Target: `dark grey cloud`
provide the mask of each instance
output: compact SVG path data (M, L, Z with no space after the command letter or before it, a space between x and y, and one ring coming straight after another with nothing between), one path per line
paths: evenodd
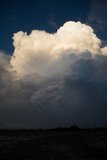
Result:
M31 109L31 105L28 100L33 90L31 86L31 85L21 82L16 79L15 74L14 72L8 71L11 69L10 62L9 63L10 59L11 58L7 55L2 53L0 53L0 127L12 127L14 123L15 125L16 123L16 127L19 126L21 127L22 125L24 128L23 122L24 124L24 120L27 122L27 115L29 111ZM29 123L27 123L26 122L25 126L29 126ZM10 125L11 123L12 125L12 126ZM30 108L29 107L30 105Z
M69 59L71 62L69 67L66 72L61 77L57 76L44 81L37 84L26 81L22 79L21 81L17 80L15 72L10 72L11 67L9 62L10 58L9 56L4 54L0 54L0 128L32 128L51 127L55 127L59 125L62 125L66 123L76 123L81 126L86 126L88 125L93 127L94 125L103 126L107 125L107 96L106 98L107 92L107 56L101 55L94 55L94 56L90 53L83 53L78 55L72 54L69 55ZM68 58L68 57L63 57L64 59Z
M95 125L95 124L99 126L105 126L107 123L107 97L106 99L107 91L107 73L105 69L107 65L107 60L106 62L107 57L101 56L97 56L93 58L83 58L79 57L69 68L68 73L63 77L62 81L57 84L51 85L44 88L40 89L32 95L31 100L34 104L35 102L35 107L39 108L40 112L46 110L44 111L50 112L53 114L55 119L57 119L57 123L73 123L75 122L82 126L86 126L87 124L91 126ZM53 121L52 116L49 121Z

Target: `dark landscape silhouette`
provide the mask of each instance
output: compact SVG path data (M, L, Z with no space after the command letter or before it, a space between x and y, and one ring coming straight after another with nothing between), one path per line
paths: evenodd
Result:
M20 129L15 130L13 129L1 129L0 132L0 159L3 160L10 160L8 159L15 160L55 160L81 160L79 159L86 160L103 160L107 159L107 128L80 128L76 125L72 125L69 127L61 127L49 129Z

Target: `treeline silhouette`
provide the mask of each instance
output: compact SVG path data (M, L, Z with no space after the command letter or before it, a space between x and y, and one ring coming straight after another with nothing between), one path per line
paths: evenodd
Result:
M61 127L61 125L55 128L42 128L34 129L36 128L28 129L21 129L19 128L15 129L11 128L7 128L3 129L1 127L0 132L4 131L2 132L9 131L17 131L15 132L19 131L23 132L24 131L73 131L88 130L97 130L95 131L100 130L107 130L107 127L97 127L94 128L92 127L93 128L89 127L82 128L80 127L76 124L73 124L69 125L62 125Z

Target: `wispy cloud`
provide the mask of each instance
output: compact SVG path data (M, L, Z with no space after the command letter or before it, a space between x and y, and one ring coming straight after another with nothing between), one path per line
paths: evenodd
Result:
M95 29L95 30L99 31L100 30L107 28L107 22L106 18L107 12L107 1L105 0L92 0L91 3L91 7L90 12L88 18L88 23L92 25Z
M54 18L54 15L51 15L47 18L48 26L49 24L52 28L57 29L58 28Z

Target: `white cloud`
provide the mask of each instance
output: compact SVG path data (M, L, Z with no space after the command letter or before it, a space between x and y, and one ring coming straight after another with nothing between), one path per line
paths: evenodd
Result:
M101 50L102 55L107 55L107 47L103 47Z
M31 74L35 74L43 77L50 76L53 74L58 74L64 71L65 71L68 66L68 61L62 58L69 56L72 53L77 55L84 52L91 52L93 55L101 53L101 49L100 48L101 42L94 33L93 29L91 27L81 23L82 22L75 22L69 21L71 22L67 22L61 27L58 30L55 34L50 34L44 31L33 30L28 36L27 33L21 32L15 33L13 37L14 42L13 42L15 49L12 57L11 58L11 64L13 67L13 71L14 69L17 73L18 78L22 78L27 75Z
M103 125L105 125L107 121L107 97L106 99L107 91L107 47L101 48L101 41L94 33L92 28L86 25L79 22L67 22L54 34L50 34L44 31L40 31L36 30L32 31L30 35L27 35L27 33L20 32L16 33L13 38L15 50L11 57L3 53L0 53L0 126L7 127L22 127L24 126L29 128L38 127L48 127L57 126L59 122L62 124L66 122L72 123L75 122L79 122L80 125L92 124L96 123ZM17 71L12 73L12 70Z

